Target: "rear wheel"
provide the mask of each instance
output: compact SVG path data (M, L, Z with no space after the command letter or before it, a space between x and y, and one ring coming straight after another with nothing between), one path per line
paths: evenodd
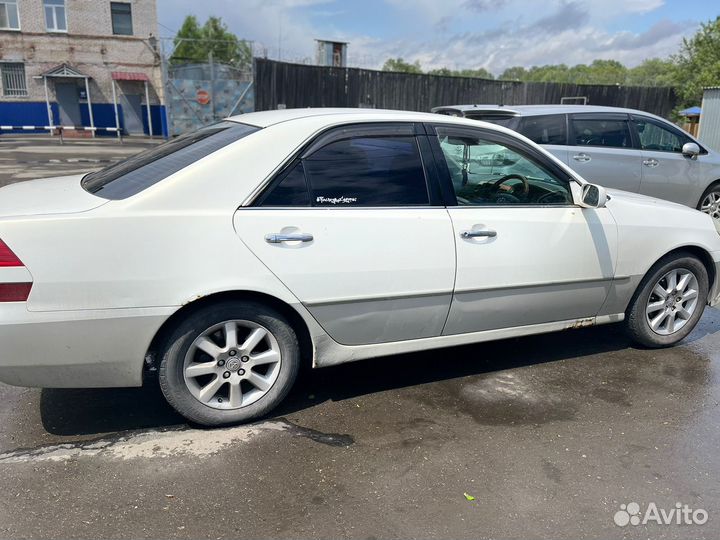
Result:
M631 301L626 314L626 326L630 337L642 345L650 347L664 347L672 345L683 339L693 330L703 313L708 293L709 282L707 270L701 261L689 254L679 253L667 256L654 265L642 281Z
M213 426L248 421L266 414L278 405L287 394L295 380L299 365L299 350L297 338L291 326L281 314L261 304L249 303L224 303L206 307L194 312L177 327L168 340L162 356L159 372L160 386L168 402L181 414L193 422Z

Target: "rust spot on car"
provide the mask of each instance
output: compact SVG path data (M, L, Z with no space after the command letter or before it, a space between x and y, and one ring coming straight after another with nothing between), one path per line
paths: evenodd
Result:
M593 326L595 322L594 318L584 318L582 319L578 319L566 327L569 329L578 329Z

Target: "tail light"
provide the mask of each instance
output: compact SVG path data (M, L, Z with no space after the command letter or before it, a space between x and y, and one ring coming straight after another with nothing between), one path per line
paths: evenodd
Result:
M0 267L20 267L24 266L20 260L4 242L0 239Z
M0 302L23 302L27 300L32 286L32 282L16 282L6 283L0 282ZM23 263L7 245L0 239L0 268L7 267L24 267ZM2 273L0 270L0 281L2 278Z

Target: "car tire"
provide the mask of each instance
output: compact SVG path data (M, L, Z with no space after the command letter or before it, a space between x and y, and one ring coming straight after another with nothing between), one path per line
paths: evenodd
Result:
M283 400L295 382L300 364L300 352L296 333L282 314L262 304L254 302L225 302L204 307L193 312L180 323L169 336L162 351L158 377L161 389L169 404L189 421L206 426L218 426L245 422L265 416Z
M653 266L642 280L629 304L626 314L626 329L631 339L644 346L651 348L668 347L682 340L693 330L703 313L708 296L709 282L707 269L698 258L688 253L675 253L664 257ZM688 282L683 285L685 278Z
M697 207L698 210L709 215L714 219L720 219L720 182L716 182L707 188L699 200Z

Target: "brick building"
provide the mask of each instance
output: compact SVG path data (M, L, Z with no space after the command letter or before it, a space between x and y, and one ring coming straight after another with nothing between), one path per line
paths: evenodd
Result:
M126 134L149 134L151 125L153 134L166 136L167 124L163 99L162 68L157 46L157 16L155 0L127 0L120 2L105 0L0 0L0 126L54 126L115 127L117 122Z

